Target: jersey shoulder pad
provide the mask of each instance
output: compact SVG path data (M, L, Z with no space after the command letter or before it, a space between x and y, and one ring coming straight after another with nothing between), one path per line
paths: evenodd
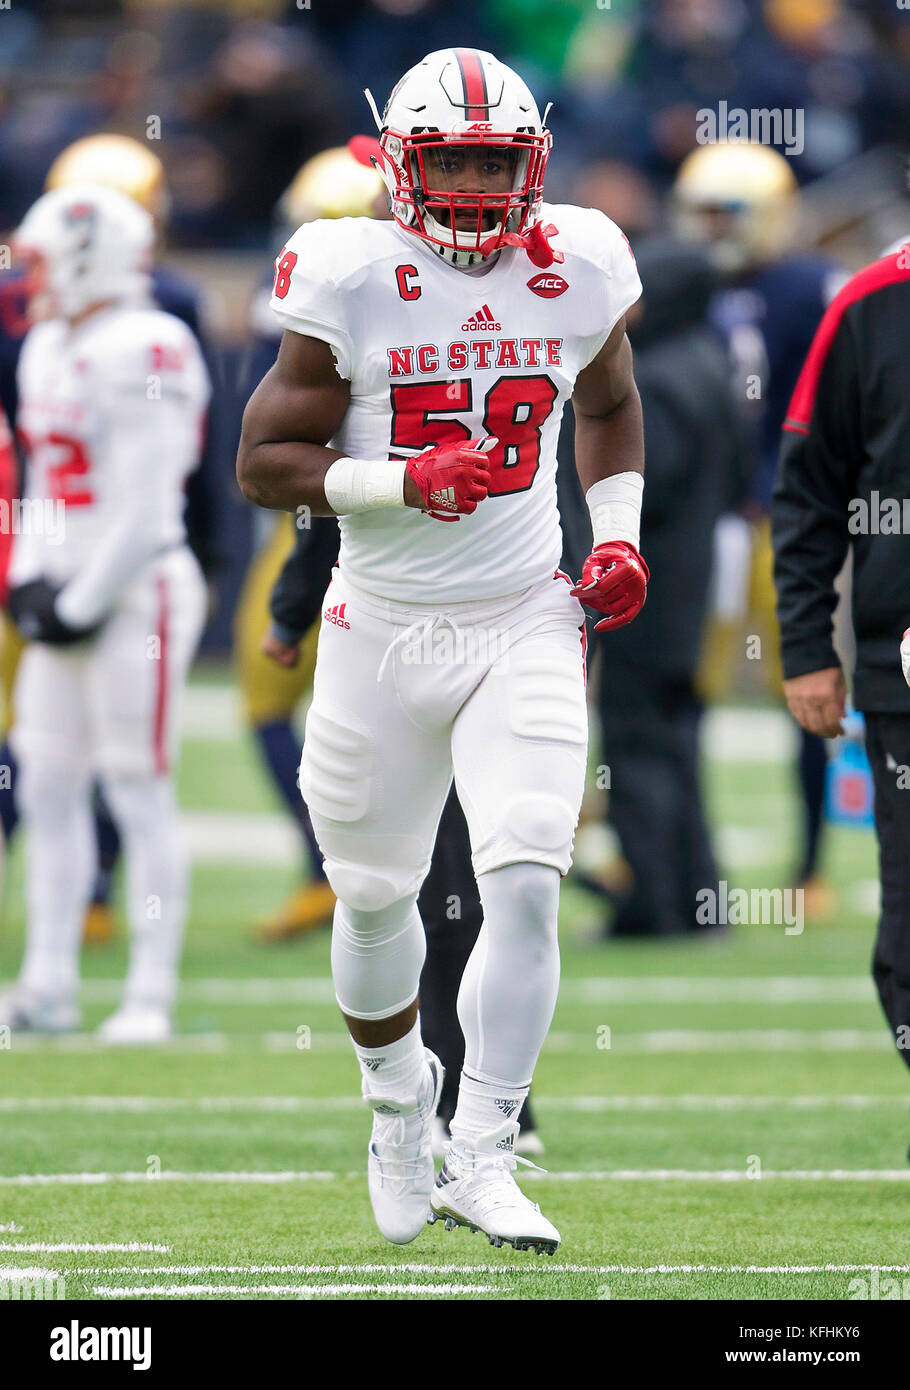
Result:
M297 257L297 263L306 267L307 273L315 278L325 280L341 288L349 277L367 270L377 256L377 244L381 239L381 224L371 218L356 218L320 219L304 224L296 230L284 247L284 254L289 252Z
M125 308L99 325L87 346L100 381L130 395L142 394L152 399L173 395L206 401L209 393L208 375L197 340L187 325L175 315L153 307Z
M552 223L559 233L552 237L552 245L565 253L565 264L554 268L565 273L576 287L584 289L583 305L579 310L578 334L587 341L589 362L597 354L621 318L643 292L633 252L627 239L618 226L599 210L568 205L544 205L542 217L543 224Z
M620 228L600 210L569 205L544 205L541 219L543 223L552 222L558 228L558 235L552 239L554 246L566 254L589 262L609 275L630 266L635 269L634 257L627 239Z
M387 243L386 225L368 218L320 219L306 224L296 231L276 258L270 308L281 328L322 339L331 347L340 376L351 379L354 368L354 349L352 323L355 316L353 297L362 286L377 258L384 254Z

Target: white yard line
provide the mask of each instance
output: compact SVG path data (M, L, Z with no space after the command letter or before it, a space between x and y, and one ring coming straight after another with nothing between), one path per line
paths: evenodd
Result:
M67 1273L89 1276L106 1274L159 1275L243 1274L366 1275L422 1274L432 1276L459 1274L465 1276L474 1274L495 1275L528 1271L543 1274L566 1273L593 1273L612 1272L617 1267L553 1263L549 1259L545 1265L536 1262L525 1264L422 1264L417 1262L378 1264L303 1264L219 1265L215 1264L156 1266L99 1266L70 1268Z
M70 1242L58 1243L34 1242L0 1242L0 1251L23 1253L168 1253L171 1247L167 1244L146 1242L98 1243L74 1243Z
M610 1050L617 1053L818 1052L890 1052L894 1046L884 1027L871 1029L807 1030L783 1029L709 1030L688 1029L658 1030L628 1033L613 1028ZM302 1048L296 1030L283 1032L249 1033L206 1032L182 1034L147 1049L176 1054L215 1054L262 1050L269 1053L350 1053L350 1041L341 1033L313 1033L310 1048ZM95 1034L77 1033L57 1036L22 1033L13 1036L12 1049L22 1052L53 1051L75 1055L111 1051L111 1046ZM600 1037L593 1027L590 1032L553 1030L547 1037L545 1051L587 1053L599 1048Z
M358 1095L339 1097L273 1096L228 1096L206 1097L124 1096L0 1097L0 1114L70 1111L85 1113L154 1113L176 1111L207 1113L235 1112L296 1113L347 1111L363 1112L363 1101ZM795 1110L905 1108L908 1100L905 1095L815 1095L785 1096L693 1095L670 1096L632 1095L535 1096L535 1107L581 1113L615 1112Z
M550 1263L549 1259L545 1265L537 1262L497 1265L422 1264L304 1265L232 1265L112 1266L74 1267L64 1271L68 1275L194 1276L206 1274L337 1275L376 1275L418 1274L435 1277L452 1274L496 1276L531 1273L546 1276L566 1273L599 1275L606 1274L644 1275L689 1273L811 1275L822 1273L859 1273L877 1270L882 1273L910 1273L910 1265L876 1264L752 1265L663 1264L646 1266L618 1264L595 1266ZM28 1274L55 1274L59 1272L26 1270Z
M708 1170L664 1169L570 1170L548 1172L533 1169L521 1175L528 1181L573 1182L638 1181L685 1182L691 1181L723 1183L766 1180L910 1182L910 1168L902 1169L763 1170L758 1174L741 1169ZM153 1177L146 1171L21 1174L0 1176L0 1186L18 1187L60 1185L104 1185L114 1183L136 1184L166 1182L278 1185L300 1182L363 1179L361 1170L347 1171L304 1170L300 1171L180 1171L164 1170Z
M770 707L719 706L710 708L706 713L703 724L703 741L706 757L714 761L738 763L775 763L791 761L796 749L795 726L782 709ZM205 741L233 741L244 735L245 727L240 708L239 694L235 684L226 681L191 681L182 700L181 730L184 738Z
M875 1003L875 993L871 980L864 976L838 976L815 978L808 976L751 976L741 977L659 976L629 976L567 977L560 983L560 999L562 1003L581 1004L746 1004ZM323 975L303 978L261 977L246 978L206 977L186 980L181 986L180 997L182 1004L217 1004L227 1006L255 1006L264 1004L305 1003L336 1005L332 979ZM122 993L121 979L88 979L82 983L81 996L84 1003L117 1003Z
M404 1263L400 1264L278 1265L220 1265L212 1264L133 1267L129 1265L68 1268L67 1275L197 1276L206 1274L337 1275L378 1275L418 1274L435 1277L452 1274L496 1276L531 1273L547 1276L566 1273L598 1275L612 1273L635 1275L690 1273L726 1274L803 1274L863 1272L910 1273L910 1265L866 1264L766 1265L709 1265L695 1264L638 1266L618 1264L595 1266L555 1263L529 1262L524 1264L478 1265Z
M305 1284L223 1285L219 1284L120 1286L94 1286L91 1292L99 1298L149 1297L168 1297L185 1298L203 1295L290 1295L298 1299L308 1298L339 1297L366 1294L382 1296L394 1295L455 1296L469 1294L502 1292L495 1285L406 1283L402 1284Z

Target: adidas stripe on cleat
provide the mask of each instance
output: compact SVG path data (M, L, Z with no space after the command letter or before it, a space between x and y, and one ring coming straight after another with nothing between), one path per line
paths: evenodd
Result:
M518 1162L530 1167L538 1166L512 1152L519 1126L513 1121L469 1144L464 1138L453 1138L446 1151L444 1162L430 1199L430 1223L443 1219L447 1231L459 1226L482 1232L496 1249L508 1243L517 1251L532 1251L538 1254L554 1254L560 1243L560 1233L517 1186L513 1174Z

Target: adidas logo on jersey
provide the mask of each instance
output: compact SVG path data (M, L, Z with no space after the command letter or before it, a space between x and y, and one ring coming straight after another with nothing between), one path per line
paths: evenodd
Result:
M462 331L473 331L481 329L500 331L502 326L499 322L495 321L488 305L484 304L477 312L461 325Z
M350 624L345 618L345 613L346 603L341 603L325 610L323 614L324 620L344 629L350 629Z

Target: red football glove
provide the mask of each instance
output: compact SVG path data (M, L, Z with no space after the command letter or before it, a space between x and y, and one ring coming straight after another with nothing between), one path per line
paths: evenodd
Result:
M595 625L595 631L611 631L629 623L637 616L645 601L649 571L644 559L631 544L621 541L612 541L598 544L584 564L582 577L571 592L587 607L609 615Z
M406 472L415 482L426 505L422 510L435 519L448 522L459 520L459 514L468 515L474 512L479 502L488 496L490 473L485 455L498 441L494 436L458 444L447 443L430 449L406 461Z

